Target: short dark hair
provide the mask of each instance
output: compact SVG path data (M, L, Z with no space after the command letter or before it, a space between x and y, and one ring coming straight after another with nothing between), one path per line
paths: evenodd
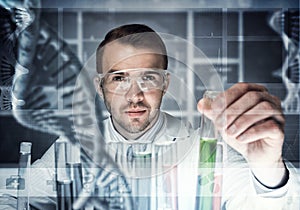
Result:
M96 60L97 72L100 73L102 72L102 66L103 50L105 45L109 43L117 40L119 42L123 44L128 44L134 47L139 48L147 48L151 49L160 50L163 58L163 68L167 70L168 64L168 60L166 47L163 41L159 35L151 28L145 25L141 24L131 24L127 25L123 25L113 29L109 31L106 35L104 39L99 45L96 52Z

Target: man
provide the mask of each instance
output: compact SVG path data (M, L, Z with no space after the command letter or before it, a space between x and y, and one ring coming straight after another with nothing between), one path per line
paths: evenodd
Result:
M137 140L153 130L152 137L157 138L159 130L156 126L160 120L161 115L167 115L159 111L162 98L167 89L170 80L169 75L163 76L168 64L165 47L161 39L156 35L154 31L146 26L133 24L119 27L109 32L97 50L97 71L104 76L96 81L97 93L102 97L111 116L109 124L121 141L131 139ZM282 158L282 147L284 139L284 117L281 110L280 101L275 97L269 94L264 86L242 83L233 86L218 97L209 107L205 107L205 100L199 100L198 109L214 121L223 138L229 145L243 156L250 166L256 184L261 185L267 191L279 189L285 186L288 180L288 172ZM138 81L134 82L125 87L113 86L113 79L121 80L128 77L133 77L141 72L149 69L157 71L165 81L157 87L143 91Z
M190 127L186 126L179 120L166 113L160 111L161 102L168 88L171 77L167 72L168 62L166 47L157 33L147 26L138 24L122 25L110 31L97 49L97 71L99 75L94 81L97 92L103 99L109 113L110 117L103 122L103 133L105 142L130 142L155 143L167 141L176 141L180 146L179 157L176 163L178 170L178 182L179 209L195 209L195 196L184 194L190 191L196 192L195 172L197 165L193 169L191 164L198 156L198 149L196 139L196 134ZM292 187L292 183L296 184L292 169L287 169L282 157L282 148L284 140L284 118L279 99L269 94L265 87L255 84L239 83L220 94L208 106L207 99L201 99L198 103L198 110L212 120L226 142L229 146L228 159L228 168L224 168L224 186L223 207L227 209L293 209L297 205L294 196L295 191Z

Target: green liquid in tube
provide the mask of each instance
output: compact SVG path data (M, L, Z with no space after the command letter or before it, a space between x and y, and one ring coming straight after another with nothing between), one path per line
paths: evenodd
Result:
M195 210L213 210L213 197L214 181L214 177L216 157L218 137L218 133L215 128L213 122L205 116L203 115L201 119L200 136L199 156L198 165L198 181L196 202L196 206ZM203 98L214 100L218 92L214 91L206 91Z
M200 195L200 197L198 197L197 206L197 210L211 210L213 205L213 197L214 175L214 170L216 158L216 153L217 139L212 139L200 138L200 150L198 167L199 169L198 179L199 183L198 190L198 195Z

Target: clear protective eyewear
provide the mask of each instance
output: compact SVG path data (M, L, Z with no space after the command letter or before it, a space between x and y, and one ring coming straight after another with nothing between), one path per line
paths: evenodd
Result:
M131 82L136 81L137 84L141 91L146 92L154 89L158 89L162 90L165 88L167 80L168 71L163 69L145 68L137 68L131 69L120 70L103 74L99 74L101 81L101 87L106 89L108 91L114 93L123 94L127 92L134 83Z

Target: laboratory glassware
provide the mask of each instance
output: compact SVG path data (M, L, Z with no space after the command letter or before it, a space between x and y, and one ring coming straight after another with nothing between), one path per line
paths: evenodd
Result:
M66 163L67 159L66 152L67 148L67 144L68 142L62 138L59 138L55 143L55 164L56 178L57 200L57 210L71 210L72 208L72 181L69 175Z
M200 142L199 150L198 171L198 179L197 188L196 203L195 210L217 210L221 208L221 201L222 179L222 172L223 150L223 144L220 136L213 123L211 119L202 114L201 121L201 126L199 130ZM206 100L206 106L210 106L211 102L215 99L220 92L216 91L207 91L204 93L204 97Z
M30 209L29 202L29 195L30 189L29 191L30 183L30 175L31 155L31 149L32 143L30 142L21 142L20 147L20 155L18 173L18 181L17 202L17 209L20 210L28 210ZM24 186L21 186L21 180L24 180Z
M165 142L158 142L154 144L154 156L155 154L154 162L155 168L154 166L155 190L155 209L162 210L178 210L178 204L177 171L177 143L174 141L167 141Z

